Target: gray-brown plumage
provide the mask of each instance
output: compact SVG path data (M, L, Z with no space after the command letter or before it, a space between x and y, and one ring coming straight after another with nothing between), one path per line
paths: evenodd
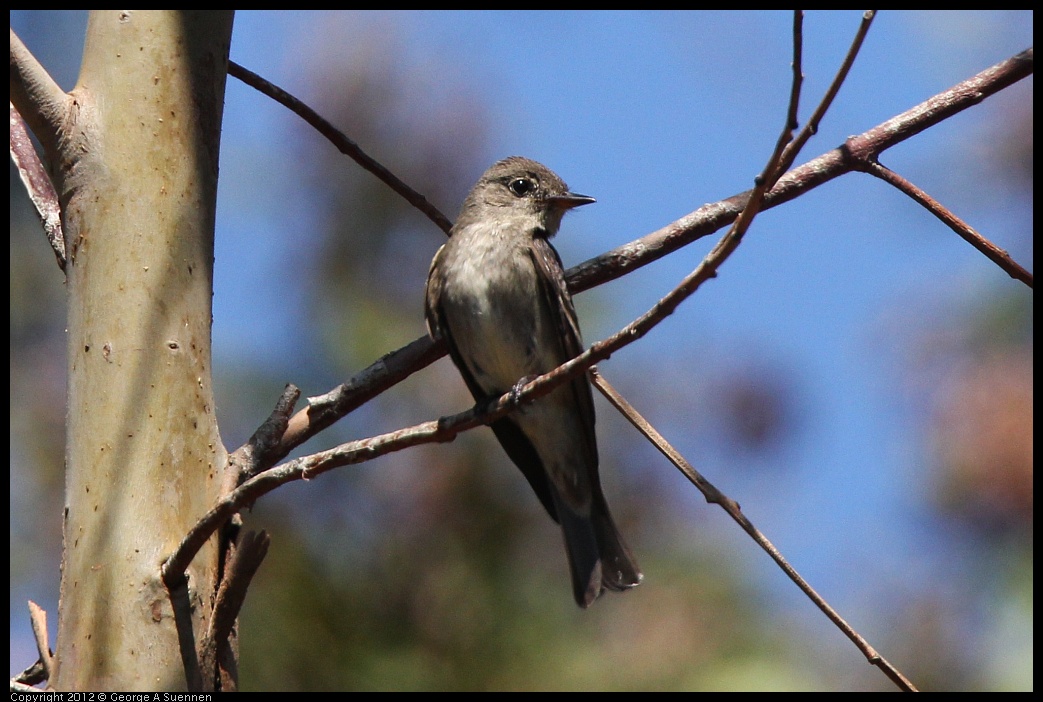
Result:
M447 243L434 255L427 284L426 317L431 336L445 338L452 358L473 396L479 401L511 390L520 379L546 373L584 350L576 317L558 254L547 240L556 233L566 210L595 201L590 197L570 193L564 181L543 165L521 157L511 157L493 164L468 194ZM585 374L490 425L507 454L521 470L547 511L562 526L576 602L588 607L604 589L623 590L638 585L643 576L613 523L599 482L594 409L589 380Z

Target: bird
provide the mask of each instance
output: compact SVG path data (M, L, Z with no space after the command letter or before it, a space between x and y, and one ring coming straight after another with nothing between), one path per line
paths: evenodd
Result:
M444 340L454 363L476 401L489 400L521 387L521 382L549 371L581 353L584 348L573 302L567 288L561 258L550 243L567 211L596 201L591 197L571 192L563 180L543 164L514 155L496 162L482 175L466 197L448 239L433 257L426 286L425 317L430 337ZM585 609L606 590L623 591L638 585L643 576L612 518L600 483L593 398L589 376L583 373L531 403L523 405L490 425L502 448L521 471L549 515L560 525L564 539L575 601Z

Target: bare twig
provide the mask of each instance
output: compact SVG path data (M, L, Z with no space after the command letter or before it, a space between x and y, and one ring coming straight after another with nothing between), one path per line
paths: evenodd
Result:
M46 156L53 164L59 153L59 137L75 104L74 98L63 91L22 42L12 28L10 34L10 101L16 108L40 143Z
M32 629L38 650L40 663L42 664L45 679L51 680L53 675L53 655L49 647L48 640L47 621L46 612L34 602L30 600L28 604Z
M739 503L722 493L704 477L596 370L592 368L590 373L593 383L617 410L669 460L673 463L684 476L703 493L708 503L717 504L776 562L783 571L829 619L852 641L872 665L879 667L895 684L905 691L916 691L915 686L896 668L884 658L815 591L786 560L774 545L741 511Z
M817 133L819 125L847 77L875 16L876 10L865 11L858 30L847 53L832 82L804 128L788 145L780 160L779 171L779 176L791 167L797 155L811 138ZM799 85L795 82L794 88L799 90ZM791 100L794 109L796 104Z
M442 213L422 195L409 186L376 160L364 152L359 145L338 130L311 108L286 91L236 63L229 60L229 74L279 102L298 115L315 128L341 151L383 182L426 216L447 235L453 225L446 216Z
M243 481L270 466L286 454L280 450L286 434L292 413L300 396L300 390L294 384L288 384L268 419L257 429L247 442L230 456L230 465L234 465L236 469L224 492L230 491Z
M348 381L321 396L308 398L309 406L292 417L282 441L279 459L288 454L291 450L385 390L434 362L447 353L443 342L434 342L426 335L405 346L382 357Z
M903 177L875 161L862 162L864 171L890 184L923 206L962 238L995 263L1013 278L1033 288L1033 275L1012 259L1007 251L997 246L921 189Z
M178 644L185 676L187 690L195 692L202 691L203 679L195 639L192 614L193 610L188 584L188 577L183 570L177 572L173 578L163 578L173 610L175 628L178 638Z
M802 10L794 10L793 19L793 59L791 63L792 75L790 95L785 125L777 140L775 149L769 161L773 163L782 163L781 159L788 145L792 143L792 133L799 125L799 101L804 77L802 66L802 36L804 14ZM774 179L768 187L769 190L786 169L781 164L773 174Z
M58 197L49 175L33 145L24 120L12 102L10 106L10 153L12 160L17 168L21 179L42 223L45 234L60 267L64 272L66 263L64 234L63 235Z
M49 679L48 678L42 663L39 659L30 666L11 678L11 691L27 691L38 692L41 690L31 687Z
M267 553L270 543L270 537L264 530L259 533L250 531L244 534L235 548L217 592L213 614L207 631L200 644L199 651L200 666L204 674L203 683L205 692L213 691L220 650L229 646L229 639L246 596L249 585Z

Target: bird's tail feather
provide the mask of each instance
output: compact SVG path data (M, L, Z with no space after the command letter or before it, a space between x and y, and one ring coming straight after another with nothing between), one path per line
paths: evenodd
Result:
M643 578L632 555L616 529L603 498L600 494L595 493L590 515L579 514L561 499L556 490L551 490L564 537L576 602L582 607L589 607L606 588L616 591L621 591L638 585Z

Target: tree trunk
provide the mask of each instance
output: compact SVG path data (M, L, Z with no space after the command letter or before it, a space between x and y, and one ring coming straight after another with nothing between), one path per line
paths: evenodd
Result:
M65 531L55 664L50 683L57 690L172 690L200 684L193 646L209 625L218 565L216 538L198 555L189 572L190 627L176 628L174 608L159 575L161 562L218 496L227 456L218 432L211 383L211 316L213 245L220 129L233 13L222 11L93 11L90 17L79 83L70 95L57 94L62 119L25 115L45 146L62 207L66 245L68 297L68 396Z

